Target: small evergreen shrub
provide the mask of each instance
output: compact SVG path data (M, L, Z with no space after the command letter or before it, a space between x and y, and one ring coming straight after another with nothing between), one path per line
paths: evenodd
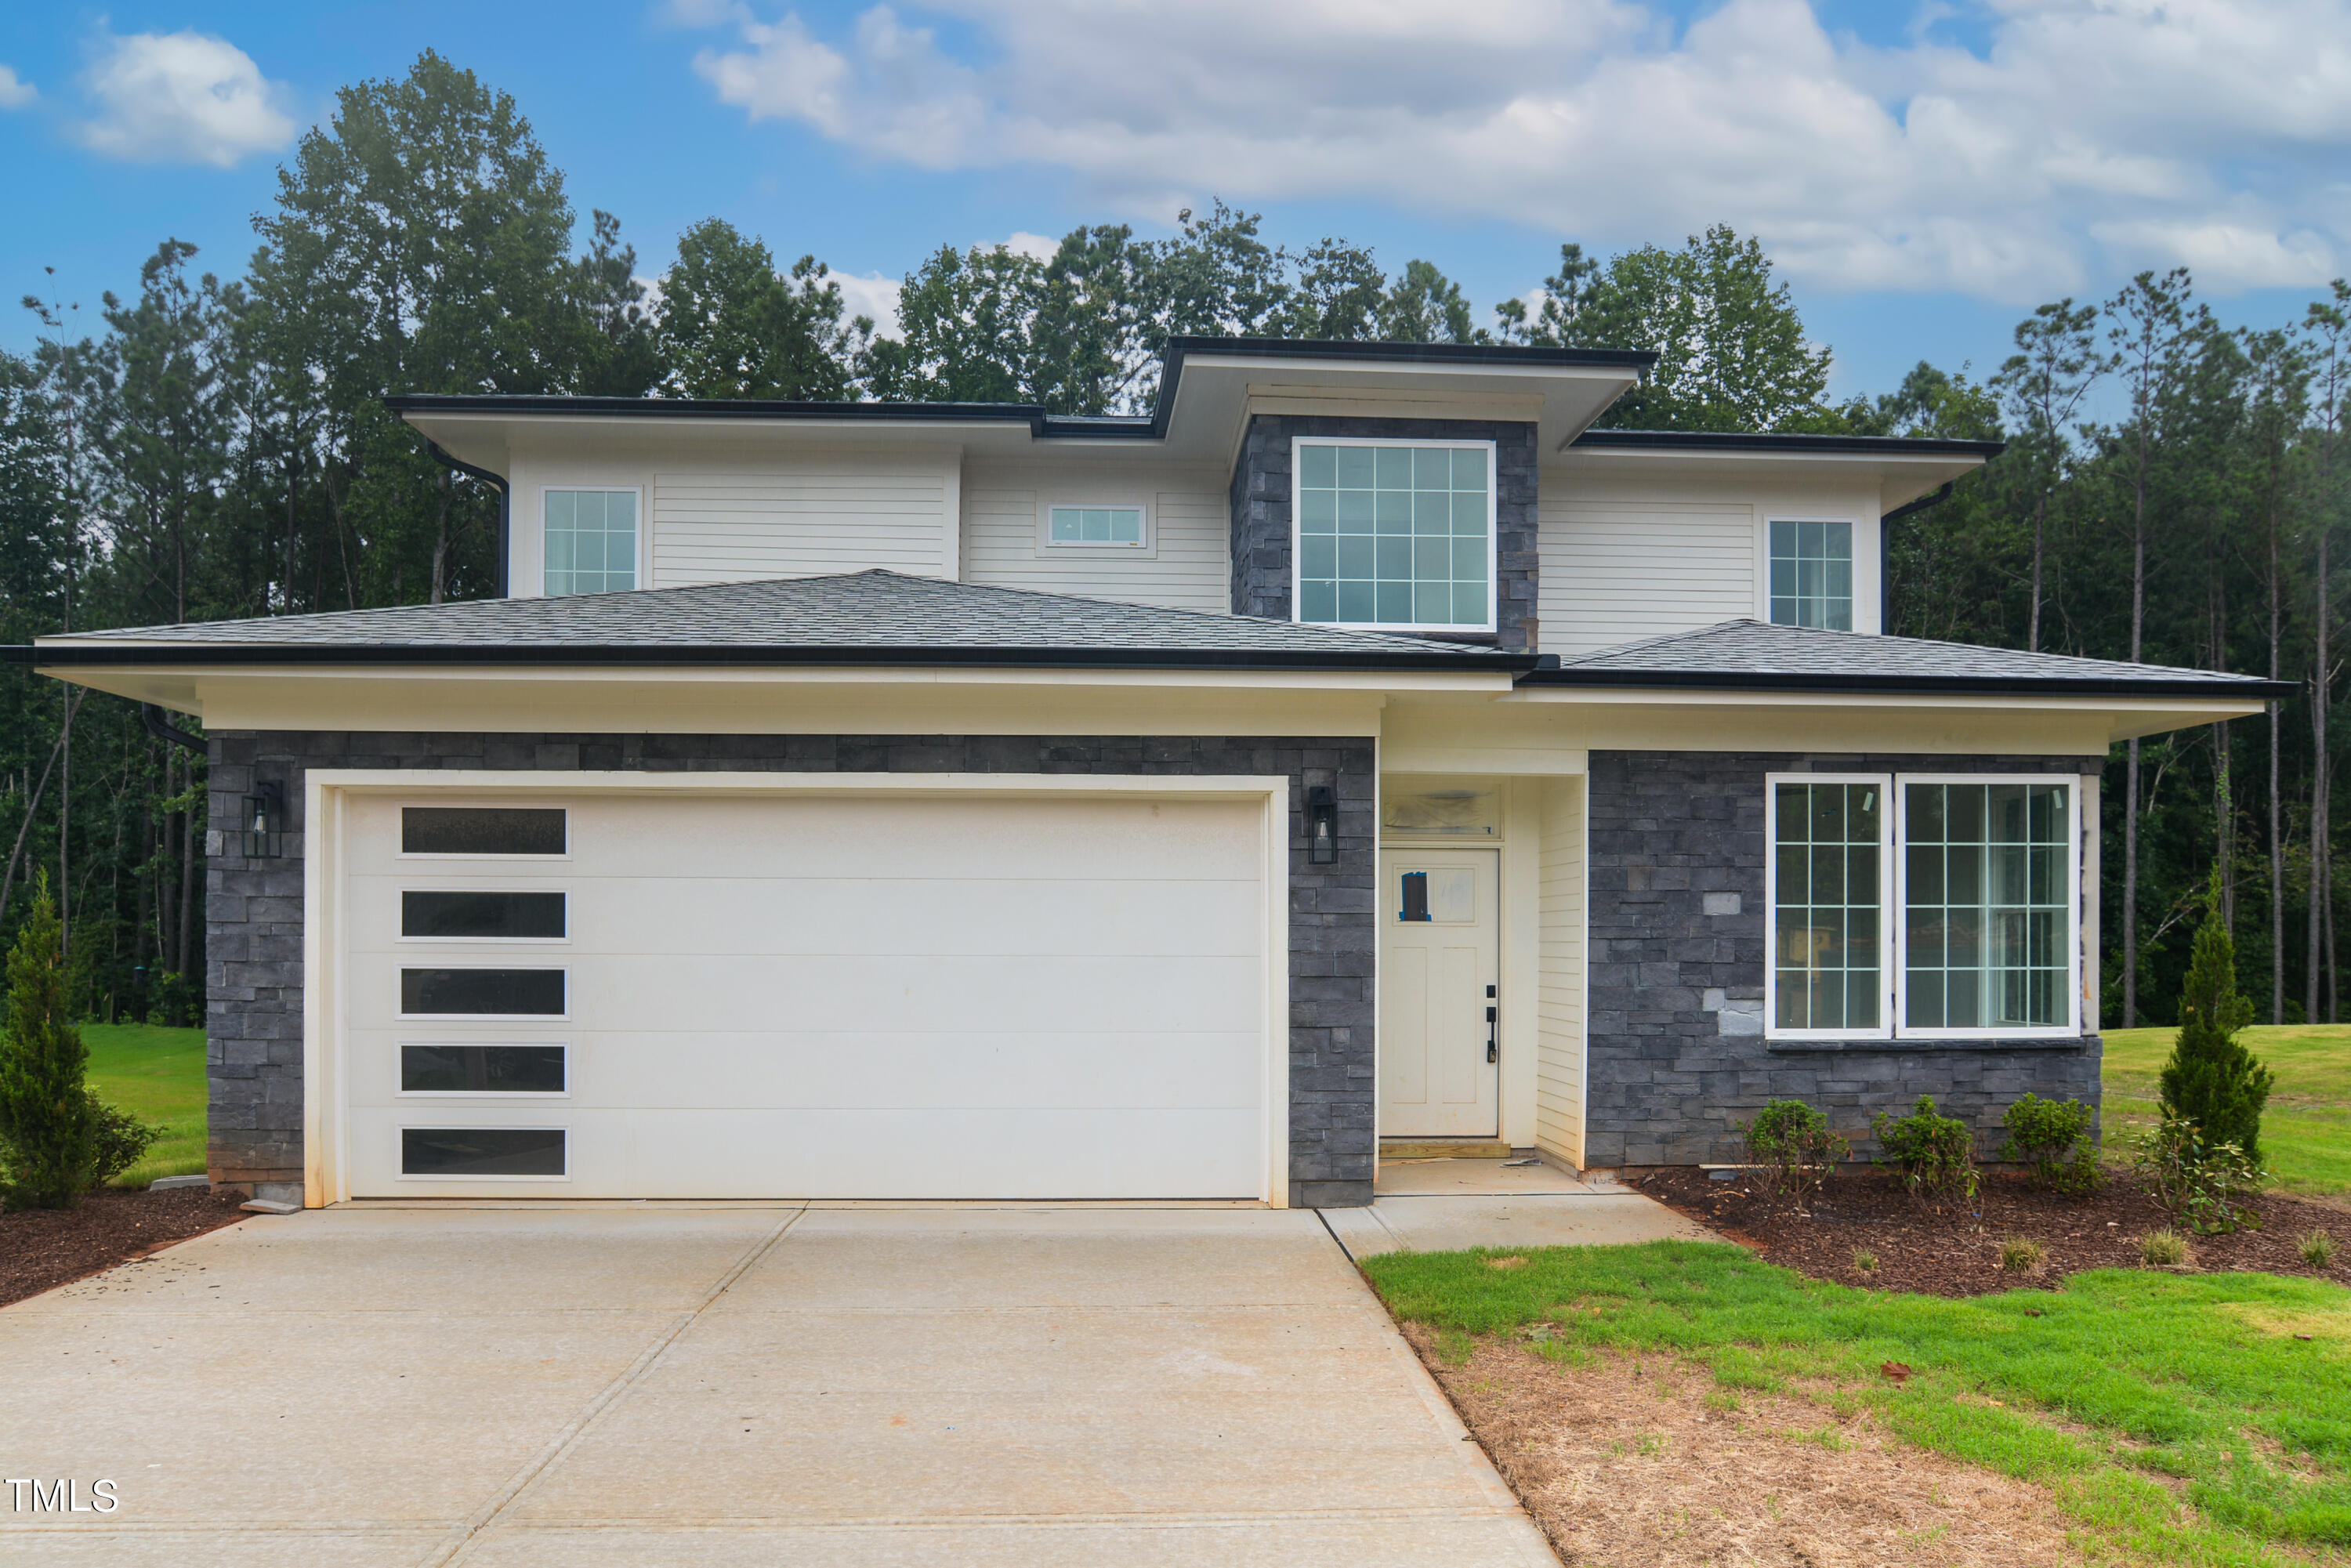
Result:
M97 1186L106 1185L138 1163L148 1150L162 1135L162 1129L141 1122L129 1113L102 1102L94 1091L87 1090L94 1119L94 1183Z
M1964 1121L1938 1115L1932 1095L1921 1095L1909 1115L1896 1119L1883 1112L1873 1117L1872 1129L1882 1148L1881 1163L1893 1167L1914 1199L1938 1207L1972 1201L1980 1186L1971 1134Z
M2031 1272L2040 1266L2043 1258L2043 1249L2038 1242L2026 1239L2012 1239L2002 1243L2001 1250L2001 1267L2005 1272Z
M1787 1201L1801 1213L1826 1180L1834 1165L1850 1155L1849 1142L1828 1129L1824 1113L1800 1100L1773 1100L1740 1129L1757 1182L1768 1202Z
M2304 1262L2312 1268L2324 1269L2330 1267L2334 1249L2334 1243L2330 1234L2325 1230L2314 1228L2300 1238L2297 1243L2298 1253Z
M0 1030L0 1194L11 1208L71 1207L95 1181L99 1150L98 1107L85 1082L88 1051L70 1018L57 916L45 873L37 884L34 904L6 959L9 1009L5 1029Z
M2238 988L2233 940L2222 914L2221 883L2216 868L2208 891L2207 914L2197 934L2181 1000L2181 1027L2158 1082L2159 1107L2165 1118L2196 1125L2210 1146L2234 1145L2249 1163L2260 1165L2259 1125L2274 1079L2234 1037L2252 1019L2253 1008Z
M2191 1230L2205 1236L2259 1223L2248 1202L2267 1176L2236 1145L2208 1141L2195 1124L2165 1116L2155 1127L2133 1139L2133 1172L2140 1186Z
M2085 1197L2095 1189L2100 1178L2096 1150L2089 1136L2092 1116L2090 1108L2078 1100L2050 1101L2029 1092L2010 1108L2003 1121L2010 1135L2000 1153L2002 1159L2025 1165L2033 1185L2044 1190Z
M2149 1266L2167 1267L2179 1266L2188 1262L2189 1247L2185 1239L2167 1227L2142 1236L2142 1260Z

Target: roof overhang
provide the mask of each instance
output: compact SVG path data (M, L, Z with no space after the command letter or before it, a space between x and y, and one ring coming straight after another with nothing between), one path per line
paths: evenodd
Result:
M2003 443L1910 438L1603 430L1582 434L1563 451L1552 451L1546 461L1573 472L1601 476L1722 476L1745 480L1817 479L1834 476L1876 482L1883 515L1926 497L1979 468L2003 449Z

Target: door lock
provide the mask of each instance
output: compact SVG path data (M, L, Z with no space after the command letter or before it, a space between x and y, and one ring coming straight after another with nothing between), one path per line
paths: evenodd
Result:
M1489 1027L1489 1037L1487 1061L1489 1064L1497 1062L1499 1058L1498 1031L1498 1007L1489 1004L1485 1009L1485 1019ZM1488 998L1495 998L1498 993L1496 986L1489 985L1485 988Z

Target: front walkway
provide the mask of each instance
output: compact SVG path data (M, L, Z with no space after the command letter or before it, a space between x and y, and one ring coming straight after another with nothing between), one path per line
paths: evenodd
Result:
M1551 1554L1315 1214L1230 1207L612 1205L345 1207L245 1223L0 1312L0 1451L14 1477L114 1482L115 1511L62 1516L0 1506L0 1559L96 1564L637 1564L652 1563L1018 1565L1092 1564L1552 1564Z
M1605 1178L1583 1180L1547 1164L1485 1159L1427 1159L1384 1162L1378 1169L1374 1203L1368 1207L1323 1211L1332 1231L1352 1256L1358 1258L1390 1251L1437 1251L1481 1247L1499 1248L1635 1243L1663 1239L1720 1240L1719 1237L1654 1200Z

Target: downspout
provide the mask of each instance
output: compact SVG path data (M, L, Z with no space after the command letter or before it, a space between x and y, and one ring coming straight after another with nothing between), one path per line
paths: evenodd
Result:
M204 740L169 723L157 705L151 703L141 703L141 713L142 724L147 733L158 738L208 757L208 745Z
M455 458L427 437L425 444L431 455L444 465L458 473L491 485L497 491L498 506L496 538L496 597L511 597L509 578L510 486L506 477Z
M1887 633L1891 620L1892 583L1891 561L1892 525L1903 517L1938 504L1950 497L1957 481L1949 481L1931 493L1915 499L1882 515L1880 546L1880 633Z

